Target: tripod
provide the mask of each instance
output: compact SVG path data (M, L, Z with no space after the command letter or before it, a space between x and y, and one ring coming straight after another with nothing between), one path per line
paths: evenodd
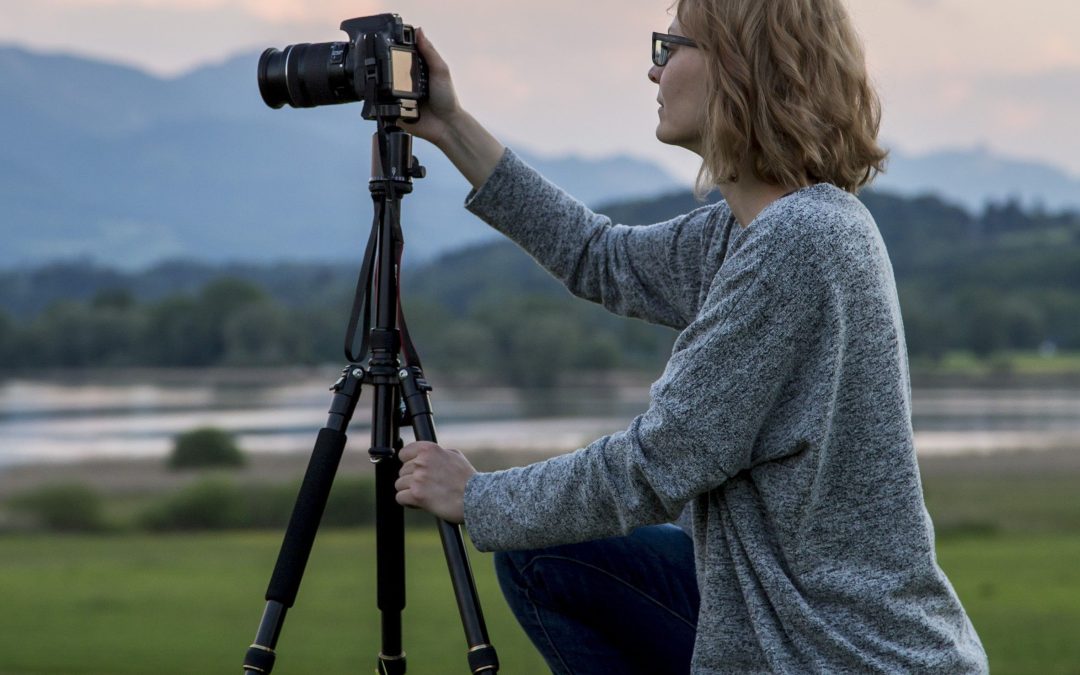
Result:
M401 615L405 605L404 547L404 510L395 500L395 484L401 465L396 452L402 448L399 427L409 423L417 440L436 442L428 385L404 321L399 296L400 261L404 241L400 224L401 198L412 191L412 178L424 178L425 170L412 155L412 136L380 117L372 148L372 176L369 187L376 209L346 336L345 353L349 364L331 389L334 393L326 424L318 435L265 597L267 601L254 643L247 651L243 666L245 675L270 674L276 657L275 649L288 608L292 608L346 441L346 433L364 384L373 387L371 460L376 466L377 604L381 614L381 642L377 670L378 675L403 675L407 668L402 644ZM488 675L498 672L498 658L489 640L461 531L458 526L438 519L438 527L468 646L467 660L472 673ZM358 328L362 341L359 352L352 352ZM371 322L373 284L376 290L374 327Z

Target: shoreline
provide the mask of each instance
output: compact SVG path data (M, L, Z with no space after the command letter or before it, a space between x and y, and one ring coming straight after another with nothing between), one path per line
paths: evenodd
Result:
M233 387L252 386L280 386L317 379L332 383L345 366L330 362L311 365L170 367L159 366L85 367L70 369L51 367L0 373L0 387L15 382L61 384L193 386L200 385ZM914 388L936 389L959 387L1000 387L1005 388L1055 385L1071 388L1080 387L1080 355L1075 368L993 367L989 360L983 367L964 370L946 366L938 367L913 362L910 367L910 381ZM547 389L557 390L582 386L623 386L648 387L660 372L649 369L617 369L608 371L578 372ZM425 369L429 380L444 387L513 388L498 380L464 373L442 373L437 365Z
M298 483L302 480L311 452L246 453L246 466L233 469L173 470L167 467L165 457L99 458L68 462L42 462L17 464L0 467L0 501L19 493L55 484L81 484L110 495L141 495L173 490L210 477L220 477L242 485ZM480 471L491 471L539 461L560 453L531 450L497 451L488 449L469 453L470 460ZM365 450L347 449L343 456L336 477L373 476L372 465Z
M112 496L141 495L173 490L209 477L220 477L239 484L264 484L300 482L311 454L307 452L249 453L247 464L242 468L198 471L170 470L162 458L103 458L69 462L46 462L19 464L0 468L0 499L49 485L78 483ZM1016 477L1060 476L1067 474L1080 474L1080 447L1064 446L1047 449L1017 449L987 453L974 452L921 456L918 461L923 477L1001 476ZM536 462L563 453L547 450L519 448L511 450L481 449L466 453L480 471L492 471ZM341 477L372 475L372 465L365 450L346 450L336 476Z

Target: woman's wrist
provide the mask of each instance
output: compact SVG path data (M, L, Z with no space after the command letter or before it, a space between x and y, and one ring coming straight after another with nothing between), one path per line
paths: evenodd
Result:
M505 146L465 110L460 110L445 120L446 133L435 144L451 161L474 188L479 188L491 174L505 152Z

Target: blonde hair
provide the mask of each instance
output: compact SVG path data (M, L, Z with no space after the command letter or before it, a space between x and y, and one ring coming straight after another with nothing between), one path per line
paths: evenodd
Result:
M676 14L684 32L699 45L706 57L708 100L702 143L703 159L695 191L700 197L716 186L738 180L738 168L747 160L759 179L779 186L791 187L826 181L855 194L884 169L887 152L876 141L881 119L881 104L868 76L862 45L841 0L675 0Z

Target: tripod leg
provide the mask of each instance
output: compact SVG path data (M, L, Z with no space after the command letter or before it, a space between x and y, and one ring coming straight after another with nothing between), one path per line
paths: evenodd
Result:
M333 388L335 395L329 412L327 426L320 431L302 483L266 594L267 602L255 640L246 654L243 667L246 675L270 674L276 657L275 649L287 609L293 606L346 442L346 430L359 397L363 370L347 368Z
M401 446L398 431L398 393L396 387L388 386L376 392L374 424L372 430L372 457L377 459L375 467L376 477L377 604L380 611L382 624L382 642L378 658L380 675L405 675L406 663L402 642L402 613L405 607L405 567L404 508L396 502L395 483L402 465L395 450Z
M438 527L469 650L467 656L471 671L478 675L490 675L498 672L499 665L496 650L490 643L474 579L460 527L442 520L437 520ZM431 389L419 367L413 366L399 371L405 405L417 441L437 442L428 393Z

